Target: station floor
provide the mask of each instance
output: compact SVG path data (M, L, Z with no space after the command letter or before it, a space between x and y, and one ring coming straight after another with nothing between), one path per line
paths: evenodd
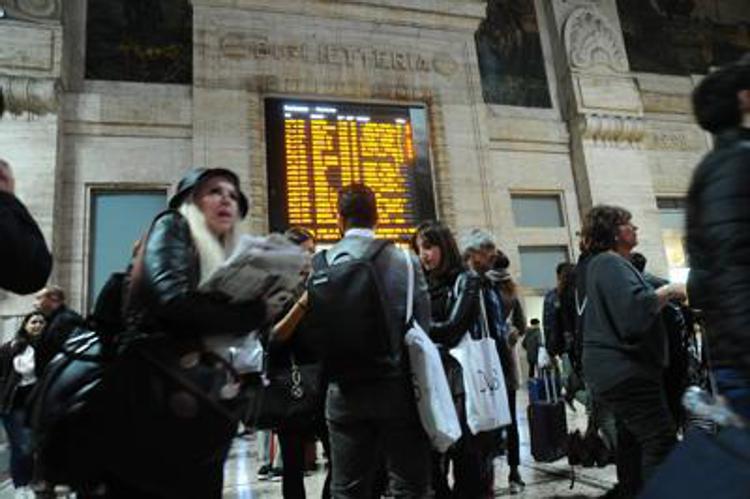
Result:
M575 486L571 489L571 468L564 459L555 463L548 464L536 463L530 455L529 435L525 408L527 404L527 396L525 391L518 391L518 399L521 445L521 474L527 485L522 493L512 496L520 499L533 498L591 498L600 496L613 486L616 480L614 467L584 469L577 466L575 473ZM260 465L257 459L257 445L254 435L236 438L225 468L224 499L267 499L281 497L281 481L259 480L257 474ZM495 461L495 497L511 497L507 483L508 469L505 459L501 457ZM310 474L305 481L308 498L319 498L324 476L322 454L319 458L320 471ZM12 499L16 497L7 474L7 455L1 455L0 460L4 465L2 469L2 482L0 486L0 499ZM585 412L582 406L576 405L577 413L568 409L567 414L569 431L577 428L584 429L586 424ZM71 497L61 492L60 498Z

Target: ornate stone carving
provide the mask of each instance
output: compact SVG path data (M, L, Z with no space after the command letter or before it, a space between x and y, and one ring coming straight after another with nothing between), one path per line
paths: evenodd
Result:
M643 119L635 116L621 116L597 114L585 114L580 116L580 120L579 125L584 139L592 140L595 142L614 145L629 145L633 146L642 141L645 135L645 128Z
M40 79L6 76L0 76L0 96L3 102L5 110L15 115L27 112L39 115L56 112L59 106L61 90L59 80L53 79Z
M580 7L573 10L566 20L564 27L564 40L570 63L573 68L587 70L599 67L603 67L616 72L628 72L628 64L626 55L616 31L608 19L592 7Z
M40 21L59 20L61 17L61 0L0 0L0 7L4 8L7 14L13 18L23 19L33 21Z

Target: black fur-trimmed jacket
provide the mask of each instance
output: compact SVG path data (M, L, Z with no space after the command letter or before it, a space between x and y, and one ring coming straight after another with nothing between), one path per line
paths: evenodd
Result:
M717 136L714 150L707 155L695 170L688 196L687 223L687 246L691 270L688 282L688 293L691 306L703 310L707 324L711 359L714 367L732 367L742 370L745 376L750 377L750 129L738 128L724 131Z
M132 289L126 316L131 322L128 326L145 333L160 332L177 339L195 339L207 336L235 333L247 333L260 327L266 319L265 308L262 302L233 303L225 296L201 293L197 290L200 279L200 259L187 221L178 211L168 210L157 216L154 221L143 250L142 264L133 270Z

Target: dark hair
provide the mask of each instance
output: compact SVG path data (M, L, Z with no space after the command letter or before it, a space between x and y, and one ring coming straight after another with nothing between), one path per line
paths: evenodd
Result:
M338 198L338 213L344 220L347 227L371 228L374 227L377 221L377 206L375 194L370 188L363 184L358 183L345 186L339 191Z
M448 274L464 267L457 243L450 229L444 223L437 221L431 221L422 223L418 226L410 241L411 246L414 252L418 254L419 250L417 242L418 238L422 238L429 246L436 246L440 249L441 255L440 265L433 272L435 276L440 277Z
M693 91L692 100L694 114L697 122L704 129L715 134L727 129L739 126L742 121L742 116L737 95L740 90L750 90L750 61L744 57L739 62L721 68L705 77Z
M311 239L314 243L316 241L312 232L302 227L295 226L291 227L285 231L284 236L288 239L293 243L297 245L301 245L307 241Z
M495 258L493 264L493 269L500 270L507 270L510 265L510 261L506 254L501 250L497 249L495 253Z
M556 267L556 276L561 277L565 271L570 270L568 269L574 266L574 265L569 262L560 262Z
M638 252L632 252L630 255L630 262L640 273L644 273L647 263L647 258L642 254Z
M590 253L595 254L615 248L618 231L618 226L629 222L632 218L632 214L627 210L621 207L604 205L599 205L592 208L585 217L581 233L581 237L587 242L587 248Z
M532 318L530 322L531 325L535 326L540 324L540 323L539 319L535 318Z
M47 320L45 316L42 312L36 310L26 314L23 318L19 328L16 333L16 339L21 340L25 346L31 339L27 331L26 330L26 326L31 319L36 316L40 316L44 318L45 322Z

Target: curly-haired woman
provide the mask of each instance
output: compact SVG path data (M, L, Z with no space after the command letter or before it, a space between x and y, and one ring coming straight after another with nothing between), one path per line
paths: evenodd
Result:
M668 409L662 379L667 360L666 335L658 312L672 298L684 298L684 286L673 284L654 289L631 264L627 257L638 243L637 226L633 224L631 213L623 208L612 206L596 206L586 216L582 232L592 256L587 268L586 283L588 306L584 315L583 367L586 380L595 395L613 411L618 425L618 475L628 483L619 483L626 497L636 496L641 486L669 453L676 441L676 430Z

